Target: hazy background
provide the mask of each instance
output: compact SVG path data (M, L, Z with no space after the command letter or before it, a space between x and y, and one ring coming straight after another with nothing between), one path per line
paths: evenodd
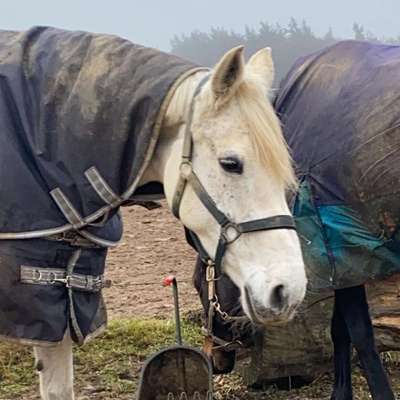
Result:
M268 45L272 47L280 78L285 73L295 58L330 44L339 39L352 38L400 42L400 0L280 0L272 1L250 0L157 0L95 0L2 0L0 11L0 29L25 29L35 25L48 25L71 29L76 29L117 34L135 42L169 51L207 65L213 64L224 51L236 44L243 43L247 45L248 53Z
M331 27L335 36L348 37L352 35L352 26L355 21L364 26L378 37L394 37L400 35L400 0L276 0L272 1L250 0L130 0L2 0L0 11L0 28L5 29L25 29L33 25L48 25L74 29L113 33L126 37L136 42L166 50L170 50L170 40L175 34L188 33L194 30L207 31L211 27L221 26L243 32L245 25L256 27L261 20L286 25L292 17L300 21L304 19L316 34L323 35Z

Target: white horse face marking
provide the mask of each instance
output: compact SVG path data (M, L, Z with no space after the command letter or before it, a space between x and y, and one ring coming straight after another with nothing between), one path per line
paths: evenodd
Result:
M266 49L254 55L245 68L241 48L236 48L227 53L213 71L211 78L196 101L195 110L192 126L193 142L193 168L207 191L219 208L233 221L237 223L283 214L290 215L285 196L288 182L293 178L289 155L284 144L280 128L271 106L267 103L265 91L273 81L273 69L270 50ZM305 298L306 278L299 241L296 232L282 229L243 234L238 240L228 246L223 262L223 270L241 290L241 299L244 310L256 322L277 322L289 319L297 306ZM188 183L181 203L180 216L185 226L196 233L210 256L214 257L221 228L202 204ZM165 189L168 201L171 201L175 188L173 183L177 182L180 149L169 160L166 169ZM274 136L260 145L268 153L262 155L256 140L262 141L262 135ZM258 90L252 91L252 82L246 87L246 80L259 83ZM266 126L269 132L258 132L258 137L254 129L260 131ZM247 107L256 109L242 112ZM276 146L267 150L268 145ZM269 121L274 125L268 127Z

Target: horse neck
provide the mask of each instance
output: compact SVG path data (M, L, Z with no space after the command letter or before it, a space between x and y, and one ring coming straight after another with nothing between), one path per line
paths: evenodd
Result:
M159 139L153 156L148 167L143 176L141 184L153 181L164 183L165 175L165 169L168 162L172 157L180 156L182 149L184 131L190 107L194 93L199 82L207 71L200 71L190 76L186 79L178 86L173 95L162 122Z

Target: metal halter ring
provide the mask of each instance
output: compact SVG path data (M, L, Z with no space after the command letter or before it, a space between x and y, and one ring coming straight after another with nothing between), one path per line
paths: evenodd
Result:
M239 229L238 225L232 222L230 222L221 228L221 234L224 238L226 243L228 244L232 243L238 239L241 235L242 233Z

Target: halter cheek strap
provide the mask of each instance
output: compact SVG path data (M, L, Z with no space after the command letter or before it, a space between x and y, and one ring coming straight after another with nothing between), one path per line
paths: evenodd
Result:
M179 220L180 216L180 207L184 192L188 183L204 206L220 226L220 236L216 250L215 257L211 257L205 249L197 235L193 232L189 231L195 247L205 265L207 265L206 277L208 285L209 314L207 331L212 336L212 323L214 312L218 312L224 320L235 317L230 317L222 311L219 303L215 288L215 283L222 272L222 267L223 259L228 245L236 241L242 234L247 233L269 230L282 229L288 229L295 230L296 228L293 217L289 215L278 215L261 219L237 223L229 219L217 206L204 187L193 169L192 161L193 155L192 123L193 119L195 100L209 79L209 75L206 75L200 82L195 90L189 110L188 121L185 128L179 179L177 184L172 202L172 212Z
M180 206L188 178L192 175L192 163L193 143L191 130L194 112L194 106L195 100L209 79L209 75L207 75L203 78L202 78L195 91L191 102L187 122L185 127L183 147L181 159L182 159L179 169L180 176L176 187L172 203L172 213L176 218L180 219Z

